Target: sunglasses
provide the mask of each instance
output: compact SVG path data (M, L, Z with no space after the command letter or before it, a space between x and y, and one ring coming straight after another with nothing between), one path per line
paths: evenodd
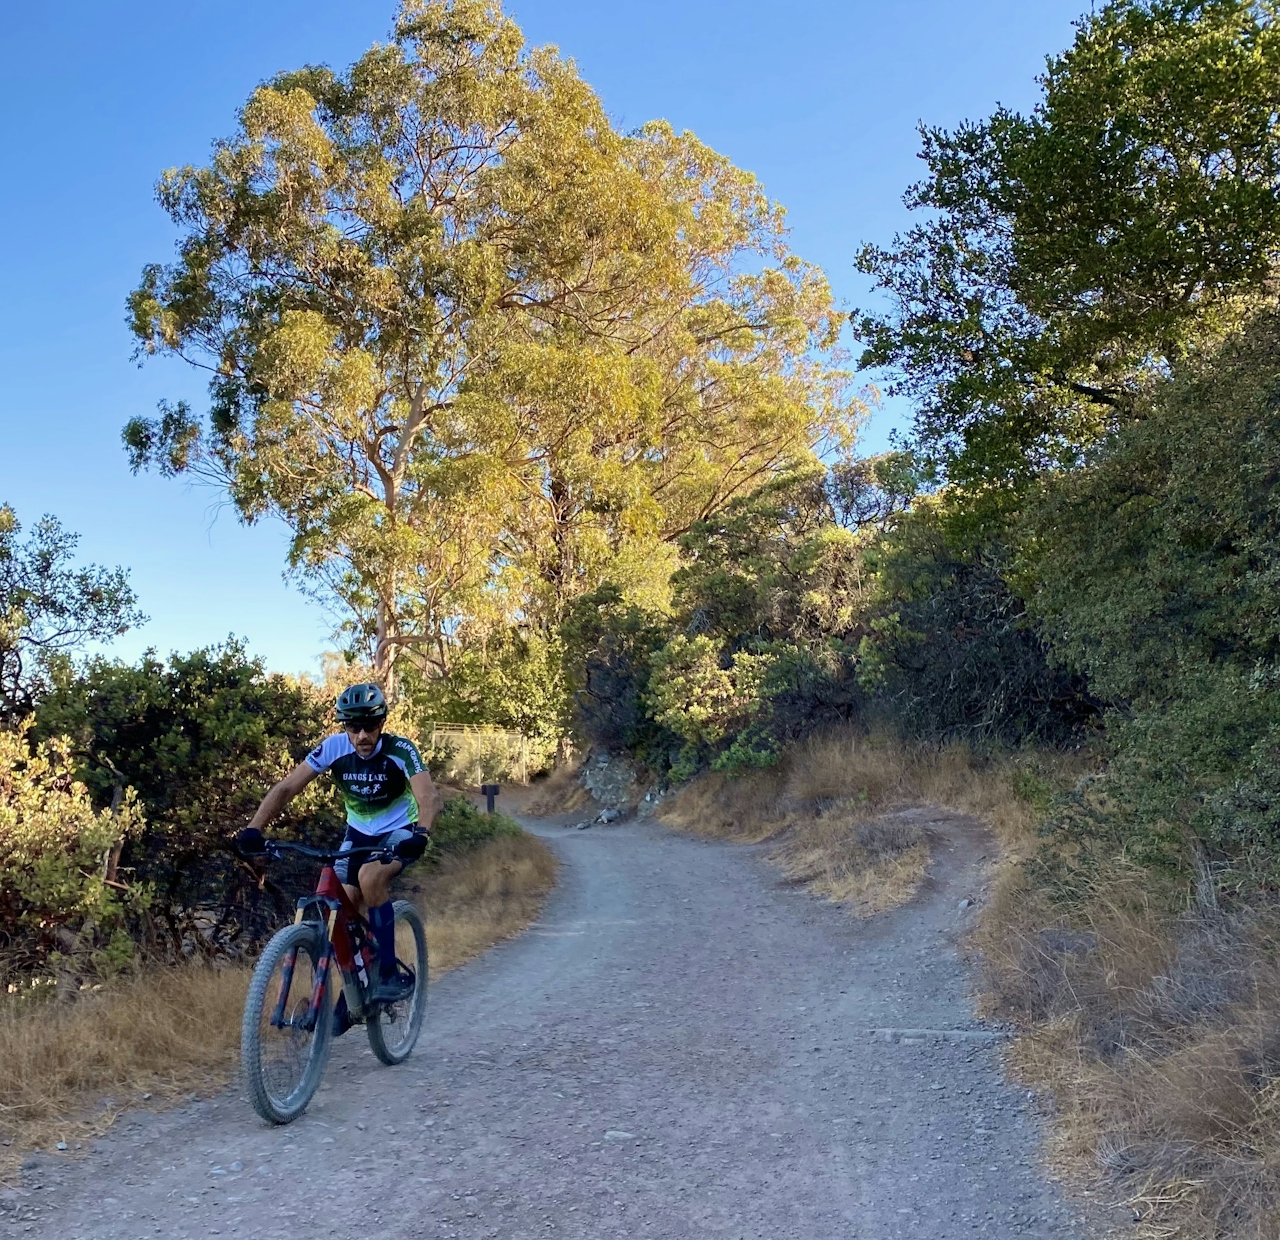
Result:
M382 729L382 723L377 723L372 725L350 724L344 725L345 731L350 735L354 736L363 734L371 736L377 736Z

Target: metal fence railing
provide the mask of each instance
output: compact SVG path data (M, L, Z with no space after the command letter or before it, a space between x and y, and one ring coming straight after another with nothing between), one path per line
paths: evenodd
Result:
M434 723L422 723L420 733L421 741L429 751L431 764L446 780L468 786L486 783L527 783L531 771L543 756L524 733L487 726Z

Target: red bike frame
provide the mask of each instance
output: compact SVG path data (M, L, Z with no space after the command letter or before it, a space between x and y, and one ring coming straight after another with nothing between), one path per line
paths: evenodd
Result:
M315 985L304 1021L306 1029L314 1029L321 1016L327 978L335 957L338 964L351 1017L363 1015L365 997L374 960L368 936L361 934L364 942L358 945L353 939L352 928L363 926L363 918L338 879L331 861L323 866L314 894L299 899L295 922L303 921L309 909L319 909L326 928L325 943L316 966ZM284 1015L296 963L297 949L293 949L284 962L280 995L272 1020L273 1027L282 1028L291 1023Z

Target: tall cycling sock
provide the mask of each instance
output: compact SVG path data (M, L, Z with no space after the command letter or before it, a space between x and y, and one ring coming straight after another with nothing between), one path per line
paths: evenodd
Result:
M388 901L378 906L370 907L368 911L368 919L378 945L380 973L383 978L393 977L396 972L395 929L393 904Z

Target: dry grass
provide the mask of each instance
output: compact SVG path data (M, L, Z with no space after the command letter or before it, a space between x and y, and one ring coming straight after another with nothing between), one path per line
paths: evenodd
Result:
M547 846L533 835L498 837L482 849L447 858L420 879L418 899L426 914L432 977L463 964L499 942L518 934L537 917L546 898L556 883L557 862Z
M914 896L928 870L932 854L928 833L915 823L885 820L847 825L838 818L822 818L805 834L807 838L781 850L777 859L786 876L807 886L813 893L844 906L857 917L869 917L899 907Z
M0 1174L13 1175L23 1153L34 1146L51 1149L58 1140L72 1145L106 1129L121 1108L143 1102L145 1097L171 1098L225 1083L234 1069L242 1008L250 972L242 967L219 969L205 967L148 969L70 1004L49 1000L0 1006L0 1059L6 1067L0 1082Z
M107 1129L121 1108L211 1091L225 1085L236 1071L242 1009L250 972L245 966L149 968L69 1003L46 1000L0 1003L0 1181L15 1175L23 1155L33 1147L52 1148L60 1140L72 1147ZM415 897L427 911L429 951L433 976L456 967L523 929L537 914L555 882L556 862L547 847L534 836L500 838L473 852L449 858L416 880Z
M1016 779L1026 766L1011 758L979 759L967 746L929 747L842 730L813 736L789 752L779 769L731 777L714 773L701 776L662 802L657 817L669 826L708 836L750 843L775 840L774 859L788 877L841 904L858 916L870 916L899 906L915 896L932 858L928 832L899 811L928 803L973 814L989 821L1005 849L1023 848L1036 818L1030 803L1015 791ZM1043 759L1038 762L1069 766L1069 759Z
M576 812L595 805L589 791L579 782L581 763L576 761L558 765L546 779L535 786L532 795L521 811L537 817Z
M1027 1030L1015 1046L1011 1062L1023 1080L1052 1093L1058 1114L1054 1142L1057 1161L1081 1180L1103 1179L1114 1196L1133 1207L1142 1237L1232 1237L1280 1240L1280 913L1273 907L1172 912L1166 899L1152 900L1150 876L1118 863L1068 905L1055 905L1019 871L1006 871L979 937L988 983L988 1007Z

